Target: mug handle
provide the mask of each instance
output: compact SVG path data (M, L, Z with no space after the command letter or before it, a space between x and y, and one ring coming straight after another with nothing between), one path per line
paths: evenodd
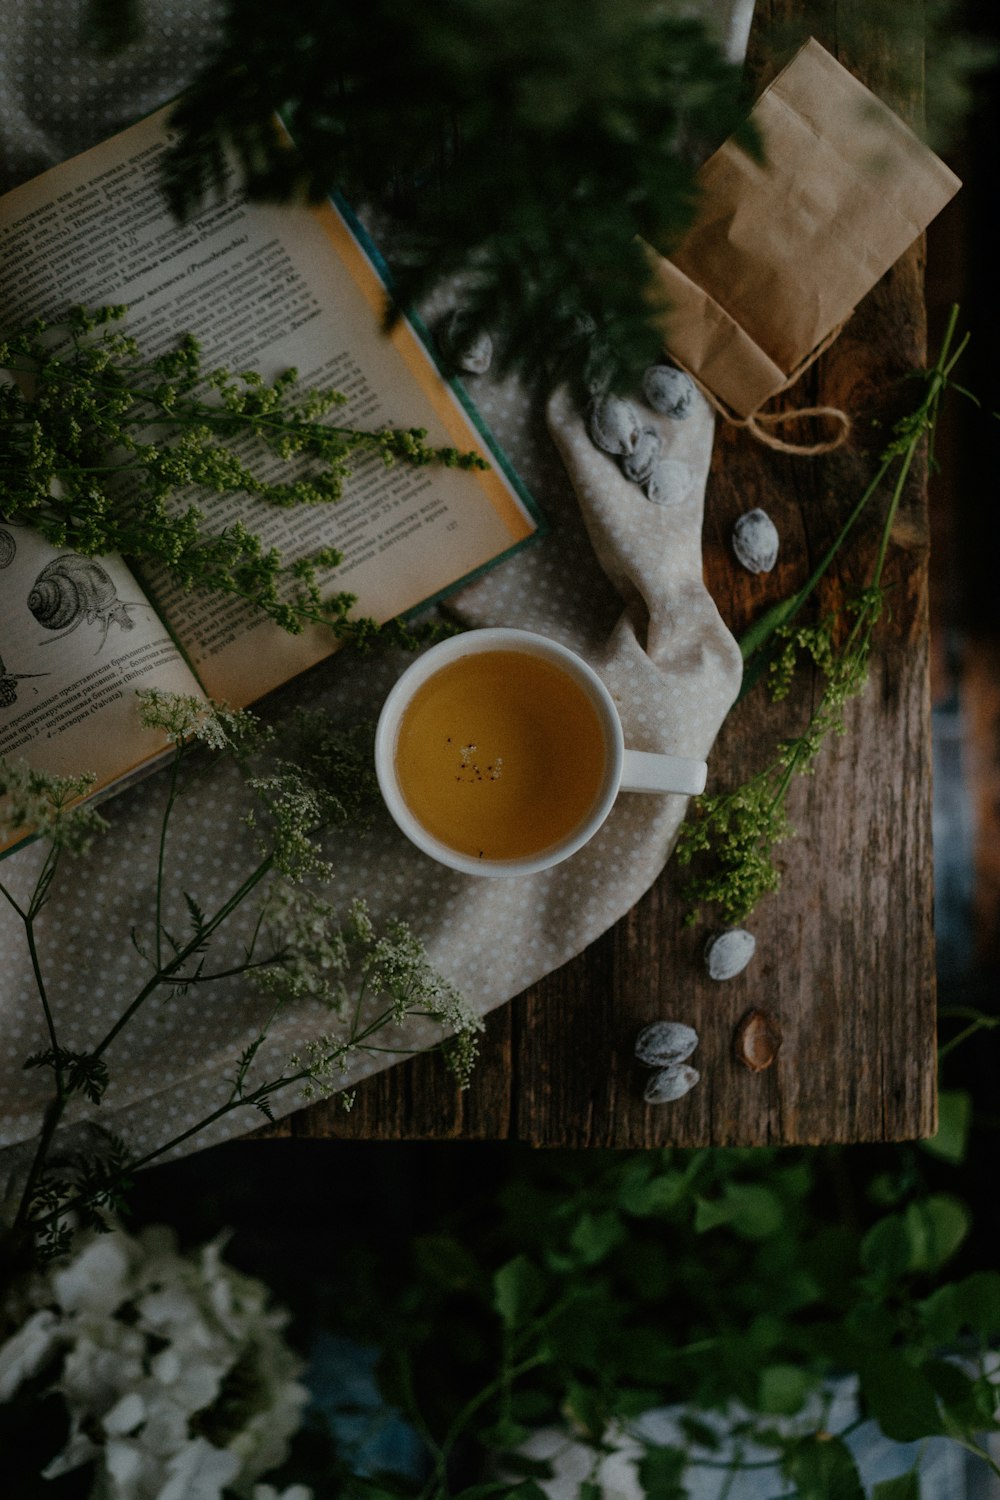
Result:
M687 795L699 795L704 791L707 777L707 762L659 753L625 749L620 791L672 793Z

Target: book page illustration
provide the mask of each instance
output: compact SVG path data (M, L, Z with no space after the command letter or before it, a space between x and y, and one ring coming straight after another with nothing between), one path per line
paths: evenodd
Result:
M172 639L122 560L105 556L98 561L55 550L26 527L3 527L15 546L0 578L0 756L24 758L35 768L61 774L95 771L98 790L165 748L163 735L139 727L134 691L154 686L166 691L200 694L201 689Z
M158 165L170 141L166 109L7 195L0 203L0 332L73 303L128 302L128 327L148 355L164 352L187 330L202 344L204 365L257 370L270 379L294 365L306 384L334 385L350 398L328 418L345 425L425 427L431 444L486 451L474 421L435 369L412 327L402 322L390 338L381 333L384 289L353 229L333 206L251 204L231 180L218 200L184 225L176 223L159 190ZM361 462L340 504L276 510L248 495L196 497L218 530L237 518L292 562L325 546L337 546L345 560L323 586L358 595L357 612L383 621L420 605L489 563L536 529L519 492L491 452L489 472L384 466L377 456ZM160 572L142 580L212 696L240 704L251 701L330 653L336 642L322 626L294 638L237 601L180 591ZM276 471L279 461L253 459L263 476Z

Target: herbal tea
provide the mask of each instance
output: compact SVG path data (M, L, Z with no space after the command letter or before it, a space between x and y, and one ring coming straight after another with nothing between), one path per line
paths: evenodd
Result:
M601 718L585 690L561 667L529 651L501 650L470 653L441 668L418 689L402 717L396 742L395 769L402 798L427 832L458 853L490 861L530 857L565 838L586 819L601 794L606 764L606 740Z

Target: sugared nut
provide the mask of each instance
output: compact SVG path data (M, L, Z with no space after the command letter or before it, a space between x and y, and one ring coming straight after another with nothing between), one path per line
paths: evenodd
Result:
M769 572L775 565L779 548L779 539L777 530L767 513L758 508L745 513L737 520L732 533L732 547L739 561L749 571L756 574Z
M462 311L456 308L443 320L436 333L438 345L446 360L457 369L468 374L484 374L490 367L493 356L493 339L487 330L472 331Z
M685 1063L671 1065L655 1073L648 1082L644 1092L644 1101L649 1104L659 1104L673 1102L681 1098L693 1088L699 1081L700 1076L697 1070Z
M771 1012L752 1008L741 1018L734 1035L734 1049L737 1060L751 1072L761 1072L770 1067L776 1058L782 1042L782 1033L778 1018Z
M710 979L721 981L733 978L745 969L755 953L756 940L752 934L744 929L734 928L715 935L707 943L704 956L705 965Z
M651 366L645 371L642 384L644 398L653 409L675 420L682 420L690 414L694 392L693 383L688 375L673 366L660 364Z
M660 436L653 427L644 427L639 432L632 450L622 457L622 469L625 477L636 484L643 485L649 480L660 454L662 443Z
M631 403L610 393L598 398L591 405L588 416L588 432L594 444L604 452L617 456L628 454L634 449L642 427Z
M698 1034L692 1027L684 1023L673 1021L658 1021L646 1026L638 1035L635 1045L635 1057L646 1066L660 1068L683 1062L694 1052L699 1042Z
M654 464L644 487L646 496L652 503L663 506L671 506L683 503L691 492L692 474L690 466L676 459L660 458Z

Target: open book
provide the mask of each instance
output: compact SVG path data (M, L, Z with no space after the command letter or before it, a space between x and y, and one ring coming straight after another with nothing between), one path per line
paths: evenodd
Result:
M523 543L538 529L531 502L460 389L443 379L416 328L402 319L389 337L382 332L385 287L359 228L335 206L274 206L249 203L233 178L200 216L178 225L161 194L157 167L170 142L169 107L0 198L0 339L38 315L57 318L71 305L129 304L125 327L149 356L164 352L189 330L201 341L204 365L258 370L269 380L294 365L304 385L335 387L350 397L336 420L360 427L426 427L429 444L481 451L490 469L384 467L379 457L361 458L339 504L278 509L245 495L199 497L199 504L218 529L238 518L290 562L332 545L344 559L323 585L357 595L356 613L384 621L429 603ZM4 523L0 496L0 756L19 755L38 768L60 773L96 770L98 791L106 790L162 753L163 738L139 727L132 695L141 687L200 694L243 707L336 650L333 634L317 625L294 637L239 600L178 589L165 575L141 574L118 558L87 559L55 551L26 528Z

